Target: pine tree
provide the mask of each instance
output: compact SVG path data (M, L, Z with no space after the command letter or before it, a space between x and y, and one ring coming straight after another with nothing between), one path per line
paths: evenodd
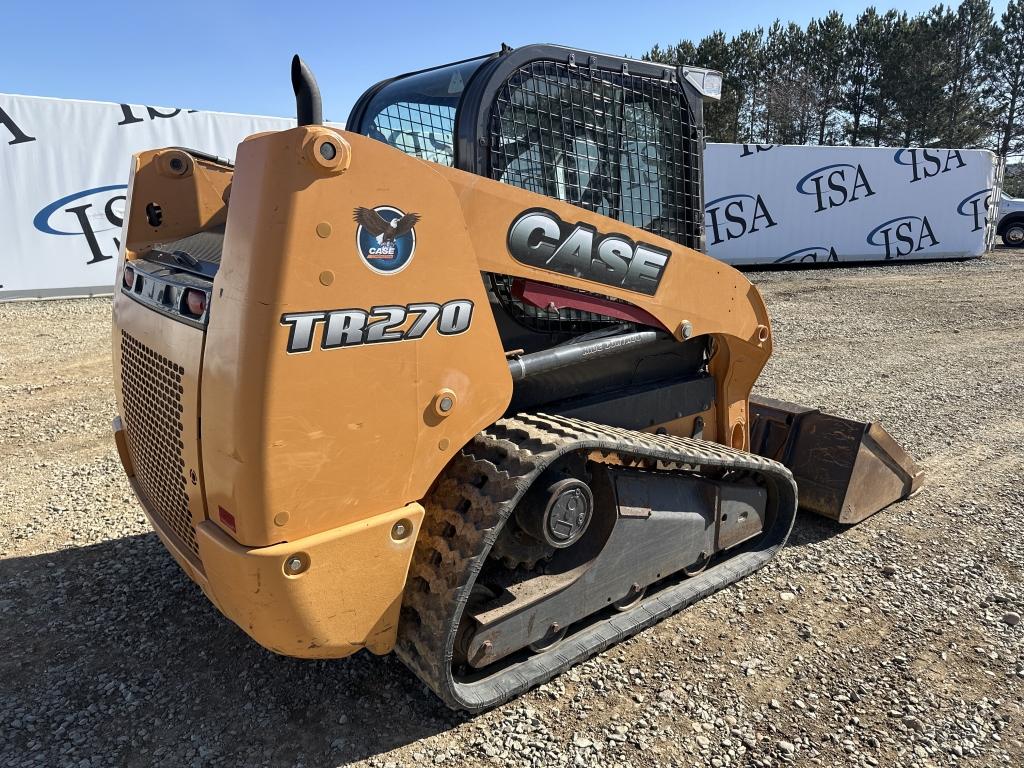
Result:
M945 125L939 138L941 144L948 147L976 147L984 141L986 125L988 121L984 96L986 91L988 61L992 52L994 33L993 13L988 0L964 0L955 12L948 11L942 19L943 31L951 43L943 59L946 71L945 97L944 104L946 116Z
M873 81L873 87L867 90L865 112L870 115L873 123L870 130L870 141L875 146L891 143L899 143L900 126L900 119L895 115L897 108L895 94L902 76L901 61L905 54L906 42L910 35L910 21L905 13L889 10L880 20L872 41L878 69Z
M1024 151L1024 0L1010 0L1005 11L1002 15L995 39L990 64L990 79L988 93L993 109L994 146L999 154L1005 156Z
M744 91L744 84L732 64L730 46L723 32L717 31L703 38L697 46L685 39L671 48L664 49L656 45L643 55L644 59L675 66L688 65L710 68L723 73L723 85L721 99L717 101L707 101L704 106L705 134L709 141L735 142L739 140L739 113Z
M806 28L776 20L769 28L743 31L729 40L718 30L696 44L686 40L665 49L655 45L645 56L659 62L710 67L724 72L722 101L705 104L706 133L712 140L748 143L834 143L844 139L853 144L967 147L990 145L1004 155L1024 151L1024 0L1011 0L997 24L988 0L962 0L956 8L939 5L915 17L893 9L882 15L870 6L849 26L837 10L810 22Z
M868 7L847 30L846 51L846 74L840 98L841 109L848 115L846 134L850 143L855 146L861 143L865 138L867 122L871 113L871 102L877 92L881 68L879 45L883 35L883 23L874 7Z
M809 53L807 65L810 84L813 89L817 144L835 144L838 138L837 111L840 105L844 75L848 65L847 41L849 37L849 30L841 14L833 10L822 20L812 20L808 27L806 40Z
M887 143L894 143L904 146L937 146L946 128L948 61L953 31L944 7L940 5L925 14L909 19L899 28L883 64L883 79L887 84L892 106Z
M685 65L687 64L696 65L697 52L697 48L690 40L683 40L676 45L673 51L675 63L677 65Z
M744 31L731 39L729 44L731 68L729 72L731 87L735 88L737 96L737 109L735 135L735 141L742 143L752 143L756 141L757 129L763 108L764 78L763 28L759 27L752 30Z
M808 73L809 49L807 45L807 36L803 29L794 23L784 25L777 19L767 31L762 50L764 93L764 110L760 130L760 142L767 143L801 144L807 141L812 118L813 92Z
M654 44L651 49L641 55L643 60L659 63L674 63L671 52L661 48L659 44Z

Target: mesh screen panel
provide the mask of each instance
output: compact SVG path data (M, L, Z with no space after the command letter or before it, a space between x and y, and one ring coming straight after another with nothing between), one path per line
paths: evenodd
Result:
M490 171L492 178L600 213L695 249L700 247L700 140L692 115L678 86L672 81L550 61L539 61L522 66L501 86L491 107L490 132Z
M198 556L198 551L186 488L184 468L181 415L183 407L181 401L183 368L159 354L126 332L121 331L121 363L124 421L128 447L138 483L151 510L179 540Z
M398 102L388 105L374 117L371 126L371 134L408 154L430 161L449 166L454 165L454 131L455 107L441 104Z

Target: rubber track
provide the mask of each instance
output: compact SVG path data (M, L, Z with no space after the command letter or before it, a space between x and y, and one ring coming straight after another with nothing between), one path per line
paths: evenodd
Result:
M478 711L493 707L549 679L619 641L759 569L785 544L795 519L797 503L796 486L789 471L779 463L745 452L701 440L621 429L570 418L540 414L522 414L499 421L473 438L448 466L424 502L426 513L412 560L404 598L396 651L403 662L451 708ZM770 511L774 506L774 524L747 549L742 549L698 575L656 592L627 612L614 614L577 631L551 650L533 655L480 680L462 683L453 678L452 661L456 634L467 599L494 542L519 499L544 469L564 454L580 450L601 452L624 459L653 459L679 466L736 469L759 473L767 482Z

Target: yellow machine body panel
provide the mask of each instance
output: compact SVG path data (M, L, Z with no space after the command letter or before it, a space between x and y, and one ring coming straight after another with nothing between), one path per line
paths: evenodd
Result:
M237 537L251 546L300 537L420 499L452 455L474 434L497 418L508 403L511 387L498 333L486 316L488 304L456 194L434 168L361 137L352 137L369 156L344 171L325 168L308 158L317 134L340 137L329 130L298 129L251 139L240 145L223 262L214 284L217 319L208 332L204 387L204 459L210 471L206 492L211 504L240 510ZM309 351L287 352L292 327L281 323L285 315L416 304L442 305L453 300L472 302L472 321L463 334L443 335L432 329L417 339L322 349L327 322L318 321ZM362 264L356 247L354 208L385 204L420 213L414 256L406 268L393 275L379 275ZM442 418L434 411L437 394L447 389L455 393L455 406ZM274 522L283 512L288 520L281 526Z
M184 567L226 614L267 647L298 656L345 655L367 644L380 653L388 649L414 538L388 543L395 515L418 527L421 514L410 513L457 451L506 410L513 390L507 359L489 310L481 272L496 272L601 294L645 310L677 338L711 335L717 398L704 415L708 432L739 449L747 447L749 390L771 352L768 314L757 291L740 273L708 256L577 207L403 154L373 139L326 127L312 126L251 137L240 145L234 172L174 149L137 154L126 221L124 269L158 242L225 224L222 264L213 281L206 334L141 306L127 290L116 294L113 337L119 412L126 431L125 467L138 479L159 459L168 459L185 495L196 544L181 532L171 511L158 510L159 488L136 484L149 515ZM657 290L651 295L521 263L508 253L509 229L520 213L541 207L571 224L583 223L669 252ZM154 458L145 446L147 425L125 393L134 375L123 367L128 337L147 365L163 365L181 377L179 455ZM359 256L353 210L384 205L417 214L414 255L404 269L389 275L371 269ZM412 313L380 331L380 342L331 347L333 312L359 309L380 325L398 319L381 307L444 306L454 302L472 306L471 321L451 332L410 332L417 319ZM368 582L324 562L368 562L387 565ZM284 575L288 556L300 550L309 552L309 569L296 578ZM295 611L317 618L305 634L296 631ZM692 416L666 425L688 436L694 423ZM369 530L385 541L381 553L366 542ZM339 150L326 162L319 149L326 140ZM338 593L333 578L344 582L346 607L340 610ZM154 227L146 210L159 205L162 222ZM265 574L277 575L277 588L267 592ZM310 331L308 349L289 351ZM322 588L300 590L297 585L316 579ZM169 166L169 155L185 162L185 171ZM382 587L360 591L357 584L371 582ZM366 637L353 637L351 627L363 627Z

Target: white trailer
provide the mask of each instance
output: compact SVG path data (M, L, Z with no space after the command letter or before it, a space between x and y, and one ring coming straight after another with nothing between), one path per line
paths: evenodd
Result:
M110 293L112 289L132 153L146 149L175 145L188 146L226 157L233 157L239 141L256 132L282 130L294 125L295 120L144 106L0 94L0 247L0 300L22 298Z
M708 254L733 265L752 265L978 258L992 246L1000 167L996 155L985 150L724 144L708 144L704 157L705 235Z
M996 157L988 151L708 144L704 160L706 244L709 254L732 264L776 264L980 257L992 241L998 175ZM295 120L163 108L0 94L0 295L0 299L109 293L112 285L131 153L152 147L183 145L230 157L241 140L252 133L288 128Z

